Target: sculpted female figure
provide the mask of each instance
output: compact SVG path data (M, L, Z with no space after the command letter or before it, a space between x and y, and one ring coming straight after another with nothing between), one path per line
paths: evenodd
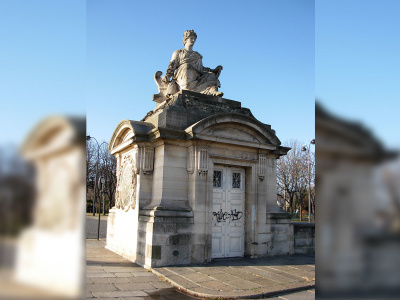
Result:
M174 94L180 90L188 90L214 96L222 97L223 93L218 91L218 87L220 87L220 83L218 79L222 69L222 66L218 66L214 69L204 67L202 63L202 56L197 52L192 49L197 37L196 33L192 30L186 30L183 36L183 41L184 49L179 49L174 52L166 73L161 79L164 83L168 83L168 87L165 95L170 95Z

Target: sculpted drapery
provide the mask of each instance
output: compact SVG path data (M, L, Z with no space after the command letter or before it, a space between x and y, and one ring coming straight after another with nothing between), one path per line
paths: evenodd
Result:
M169 84L168 93L172 94L182 89L210 95L222 96L222 93L217 91L220 86L219 75L220 75L221 69L214 73L211 69L203 66L201 54L195 51L190 52L185 49L179 49L174 52L167 71L167 77L171 76L173 81ZM174 80L178 86L175 86Z
M161 78L163 83L167 85L165 95L167 96L172 95L181 90L188 90L214 96L222 97L223 93L218 91L220 84L219 78L222 68L222 66L212 69L204 67L202 61L202 55L195 51L193 51L193 46L197 38L196 33L192 30L186 30L183 36L184 49L176 50L173 54L167 70L166 75ZM156 81L160 89L161 82L157 82L157 78Z

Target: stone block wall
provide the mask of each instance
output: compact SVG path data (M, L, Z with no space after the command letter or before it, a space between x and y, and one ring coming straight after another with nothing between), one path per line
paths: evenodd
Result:
M283 213L267 213L267 220L266 229L267 233L264 237L265 241L261 242L259 249L259 255L261 256L290 255L294 253L294 237L293 226L289 214Z
M139 216L139 222L138 243L136 263L146 267L156 267L170 265L187 264L191 263L192 242L193 236L191 233L193 229L193 218L156 217Z
M298 223L294 222L293 224L294 228L294 253L301 254L314 254L315 252L315 224L313 223Z

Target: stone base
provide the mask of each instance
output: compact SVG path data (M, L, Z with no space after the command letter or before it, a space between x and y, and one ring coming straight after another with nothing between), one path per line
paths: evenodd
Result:
M69 231L59 232L46 231L34 228L25 231L21 236L18 243L16 262L15 278L18 282L40 288L61 297L71 297L76 298L81 296L84 290L83 285L85 273L85 257L83 240L80 232Z
M286 255L290 255L294 253L294 232L293 225L290 214L282 212L278 212L274 213L267 213L267 217L266 221L267 225L268 238L265 249L259 254L263 255L265 252L265 256Z
M314 254L315 252L315 224L313 223L304 223L300 222L298 223L294 223L294 237L295 247L294 252L297 254Z
M199 121L213 114L232 112L245 115L251 117L253 117L249 109L241 107L241 103L237 101L227 99L186 90L182 90L173 95L171 99L158 104L155 110L148 113L148 114L142 121L150 123L157 127L182 130Z
M108 220L107 225L107 241L106 248L132 261L136 261L137 237L137 217L137 210L130 209L127 211L120 209L112 208L109 212Z
M193 261L192 256L192 236L193 218L168 217L146 216L139 216L138 246L136 262L141 265L148 268L172 265L178 265L189 264Z

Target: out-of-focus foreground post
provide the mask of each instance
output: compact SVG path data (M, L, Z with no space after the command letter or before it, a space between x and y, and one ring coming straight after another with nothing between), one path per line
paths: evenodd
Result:
M317 245L316 253L317 297L325 296L331 299L348 299L356 296L360 299L382 299L388 296L400 295L400 226L398 226L400 218L400 168L396 153L386 151L378 140L360 124L334 116L317 104L316 109L316 136L318 143L316 150L317 162L316 195L318 199L316 235Z
M32 224L21 232L16 244L15 253L14 281L4 284L6 288L1 291L0 296L8 298L20 298L29 297L44 298L48 297L77 298L83 296L85 279L85 253L84 249L85 209L85 139L86 123L84 118L69 118L61 116L54 116L45 119L36 126L27 137L21 148L21 153L24 158L33 165L36 173L35 178L36 193L32 214Z

